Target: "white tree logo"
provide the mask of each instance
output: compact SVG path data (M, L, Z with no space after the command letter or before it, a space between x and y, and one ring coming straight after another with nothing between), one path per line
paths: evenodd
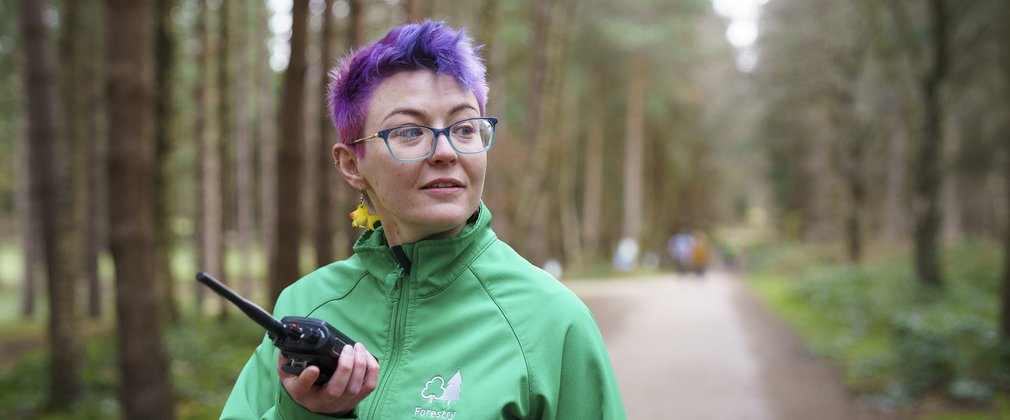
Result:
M427 399L429 405L434 400L446 401L450 406L453 401L457 401L460 399L461 379L461 375L459 370L447 382L440 376L436 376L429 380L422 389L420 394L423 399Z

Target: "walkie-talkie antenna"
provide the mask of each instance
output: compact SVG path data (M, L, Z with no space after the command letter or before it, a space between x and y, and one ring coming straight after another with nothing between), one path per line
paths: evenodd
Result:
M273 335L280 337L297 335L298 332L288 328L282 323L260 307L254 303L240 296L222 283L210 275L204 272L197 272L196 279L210 288L239 307L243 312Z

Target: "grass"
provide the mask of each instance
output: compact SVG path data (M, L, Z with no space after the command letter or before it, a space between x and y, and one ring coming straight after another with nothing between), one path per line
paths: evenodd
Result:
M49 412L45 407L48 356L45 335L47 309L44 297L45 289L43 282L36 286L37 302L34 316L27 319L21 316L20 282L22 271L20 250L16 244L0 243L0 347L6 354L0 358L0 412L3 418L50 419L114 419L119 416L118 375L114 330L113 286L114 268L111 255L101 255L100 270L103 293L103 318L84 321L85 351L83 364L82 399L68 412ZM223 321L194 309L192 296L197 284L192 276L198 269L194 248L183 244L172 253L171 268L182 316L177 324L169 328L165 340L170 352L172 380L177 396L177 417L181 419L204 419L217 417L236 377L254 348L262 338L263 330L236 310L230 310L231 316ZM238 277L241 260L236 249L229 248L225 254L224 273L215 273L219 278L232 281ZM257 246L251 266L254 279L266 278L265 258ZM257 284L259 292L247 297L261 302L266 293L262 280ZM303 252L302 264L309 270L314 262L310 252ZM217 297L208 293L208 301Z
M1001 250L992 244L967 243L945 249L943 260L946 283L938 289L927 288L916 282L910 257L897 250L884 248L869 253L870 257L861 266L839 262L839 251L830 247L792 246L758 249L748 279L752 287L773 313L784 320L801 335L813 353L837 361L844 368L846 383L851 390L870 396L882 406L899 407L935 399L972 407L983 407L983 414L972 408L951 418L971 418L975 415L991 415L993 410L1010 415L1002 398L1010 388L1010 345L998 335L998 298L1001 285Z
M227 319L222 321L217 318L186 316L168 331L166 339L171 359L171 375L177 398L177 417L181 419L204 419L218 416L236 377L254 348L262 337L263 331L252 322L234 313ZM114 419L119 417L118 393L118 372L115 355L116 351L111 328L88 331L85 347L83 378L83 395L79 402L67 412L48 411L45 407L47 352L44 348L26 355L7 371L0 374L0 412L5 413L5 418L73 419Z

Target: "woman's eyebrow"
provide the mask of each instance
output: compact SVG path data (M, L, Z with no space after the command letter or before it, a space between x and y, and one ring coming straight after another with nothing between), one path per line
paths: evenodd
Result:
M423 120L423 119L427 117L427 113L418 109L404 107L400 108L396 108L387 114L387 116L380 122L383 123L391 117L398 115L405 115ZM462 103L451 108L447 115L455 115L463 111L468 110L479 111L470 104Z
M411 108L396 108L386 115L386 117L380 122L383 123L391 117L398 115L405 115L421 119L427 114L419 110Z
M455 106L450 110L449 115L454 115L460 112L468 109L471 110L480 112L470 104L462 103L464 104L459 104Z

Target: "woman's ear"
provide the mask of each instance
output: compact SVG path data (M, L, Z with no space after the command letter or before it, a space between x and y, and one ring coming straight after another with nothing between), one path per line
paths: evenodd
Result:
M353 148L343 143L339 142L332 147L332 154L336 168L341 174L349 185L356 190L363 191L367 189L367 182L361 172L357 161L357 157Z

